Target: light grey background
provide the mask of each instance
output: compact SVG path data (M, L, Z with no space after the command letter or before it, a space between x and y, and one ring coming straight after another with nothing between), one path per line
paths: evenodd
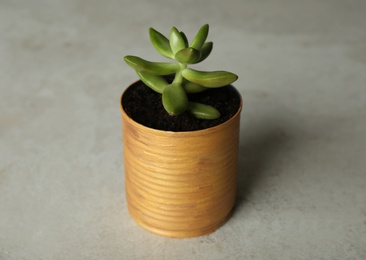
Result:
M366 2L362 0L259 1L239 0L138 1L134 0L116 1L77 0L53 1L0 0L0 259L366 259ZM210 40L215 42L211 57L197 67L206 70L225 69L236 73L241 77L235 84L242 94L244 102L241 129L238 205L232 218L221 228L209 236L190 239L171 239L157 236L140 228L128 215L124 193L119 97L126 86L138 78L123 60L123 55L132 54L158 61L163 60L149 43L148 30L151 26L167 35L173 25L186 32L190 40L203 23L210 23Z

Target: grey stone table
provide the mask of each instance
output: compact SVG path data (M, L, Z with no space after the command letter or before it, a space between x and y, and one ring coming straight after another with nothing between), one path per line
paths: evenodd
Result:
M366 2L362 0L304 1L195 0L179 1L84 1L0 0L0 259L323 259L366 259ZM225 69L236 73L241 77L235 84L242 94L244 102L241 130L238 203L232 218L221 228L211 235L190 239L171 239L157 236L140 228L128 215L124 193L119 97L127 85L138 78L123 61L123 55L133 54L157 61L160 57L149 44L148 31L149 26L167 34L173 25L186 32L190 39L203 23L210 23L210 38L215 44L211 57L199 66L206 70Z

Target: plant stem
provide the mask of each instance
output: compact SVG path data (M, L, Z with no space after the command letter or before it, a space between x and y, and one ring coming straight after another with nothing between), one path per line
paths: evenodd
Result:
M181 69L177 72L174 79L172 83L181 85L183 84L183 80L182 71L188 66L185 64L179 63Z

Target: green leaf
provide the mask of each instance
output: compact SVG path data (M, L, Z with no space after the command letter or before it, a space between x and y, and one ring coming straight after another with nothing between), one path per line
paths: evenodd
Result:
M185 64L192 64L197 63L200 59L201 55L200 51L197 50L190 47L188 48L186 48L182 49L175 54L175 59L179 62Z
M183 85L183 87L186 93L197 93L202 92L208 89L209 88L204 87L201 85L188 81L186 81Z
M213 47L213 43L211 42L208 42L204 43L204 44L201 49L201 56L199 61L197 62L200 62L204 60L209 56L211 52Z
M168 58L174 59L174 56L171 49L169 41L166 37L159 32L152 28L150 28L149 31L150 39L155 49L162 55Z
M194 48L198 50L200 50L205 42L207 38L209 30L209 26L210 25L206 24L202 26L196 35L191 44L190 47Z
M188 68L187 68L182 71L182 76L189 81L199 84L205 87L211 88L215 88L225 86L230 84L236 80L237 80L238 76L230 72L224 71L218 71L206 72L195 70Z
M189 112L195 116L196 118L203 119L216 119L220 117L220 113L216 108L212 107L212 106L194 102L190 102L189 105Z
M170 41L170 46L174 54L181 50L182 49L188 47L187 45L186 47L186 42L184 38L181 33L177 30L178 29L174 27L171 29L169 43Z
M145 60L136 56L130 56L130 55L124 57L125 62L134 69L138 72L146 72L151 74L160 75L167 75L175 73L181 69L179 64L178 63L158 62L153 62Z
M165 109L170 115L176 115L180 114L184 112L188 109L189 105L189 102L186 93L183 88L180 84L171 84L167 86L166 86L163 92L162 97L162 102Z
M139 77L143 82L146 85L156 92L162 94L163 92L163 91L168 84L168 82L161 76L157 76L149 73L143 72L137 72L137 73Z
M188 40L184 32L180 31L179 33L180 33L184 41L186 47L188 47L188 43L189 45Z

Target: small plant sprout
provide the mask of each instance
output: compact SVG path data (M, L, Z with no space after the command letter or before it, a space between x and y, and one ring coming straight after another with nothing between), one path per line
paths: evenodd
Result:
M206 42L209 30L209 25L207 24L200 28L190 45L185 34L179 31L174 27L171 29L169 39L154 29L150 27L149 32L151 43L160 54L177 62L154 62L148 61L136 56L129 55L124 57L125 62L135 70L142 82L156 92L162 94L162 104L169 115L179 115L187 110L197 118L204 119L215 119L220 117L219 111L214 107L204 104L189 101L186 94L202 92L210 88L218 88L228 85L237 80L238 76L230 72L224 71L213 71L207 72L195 70L187 67L190 64L196 64L206 59L209 55L213 47L213 42ZM173 81L169 84L164 76L170 75L174 75Z

